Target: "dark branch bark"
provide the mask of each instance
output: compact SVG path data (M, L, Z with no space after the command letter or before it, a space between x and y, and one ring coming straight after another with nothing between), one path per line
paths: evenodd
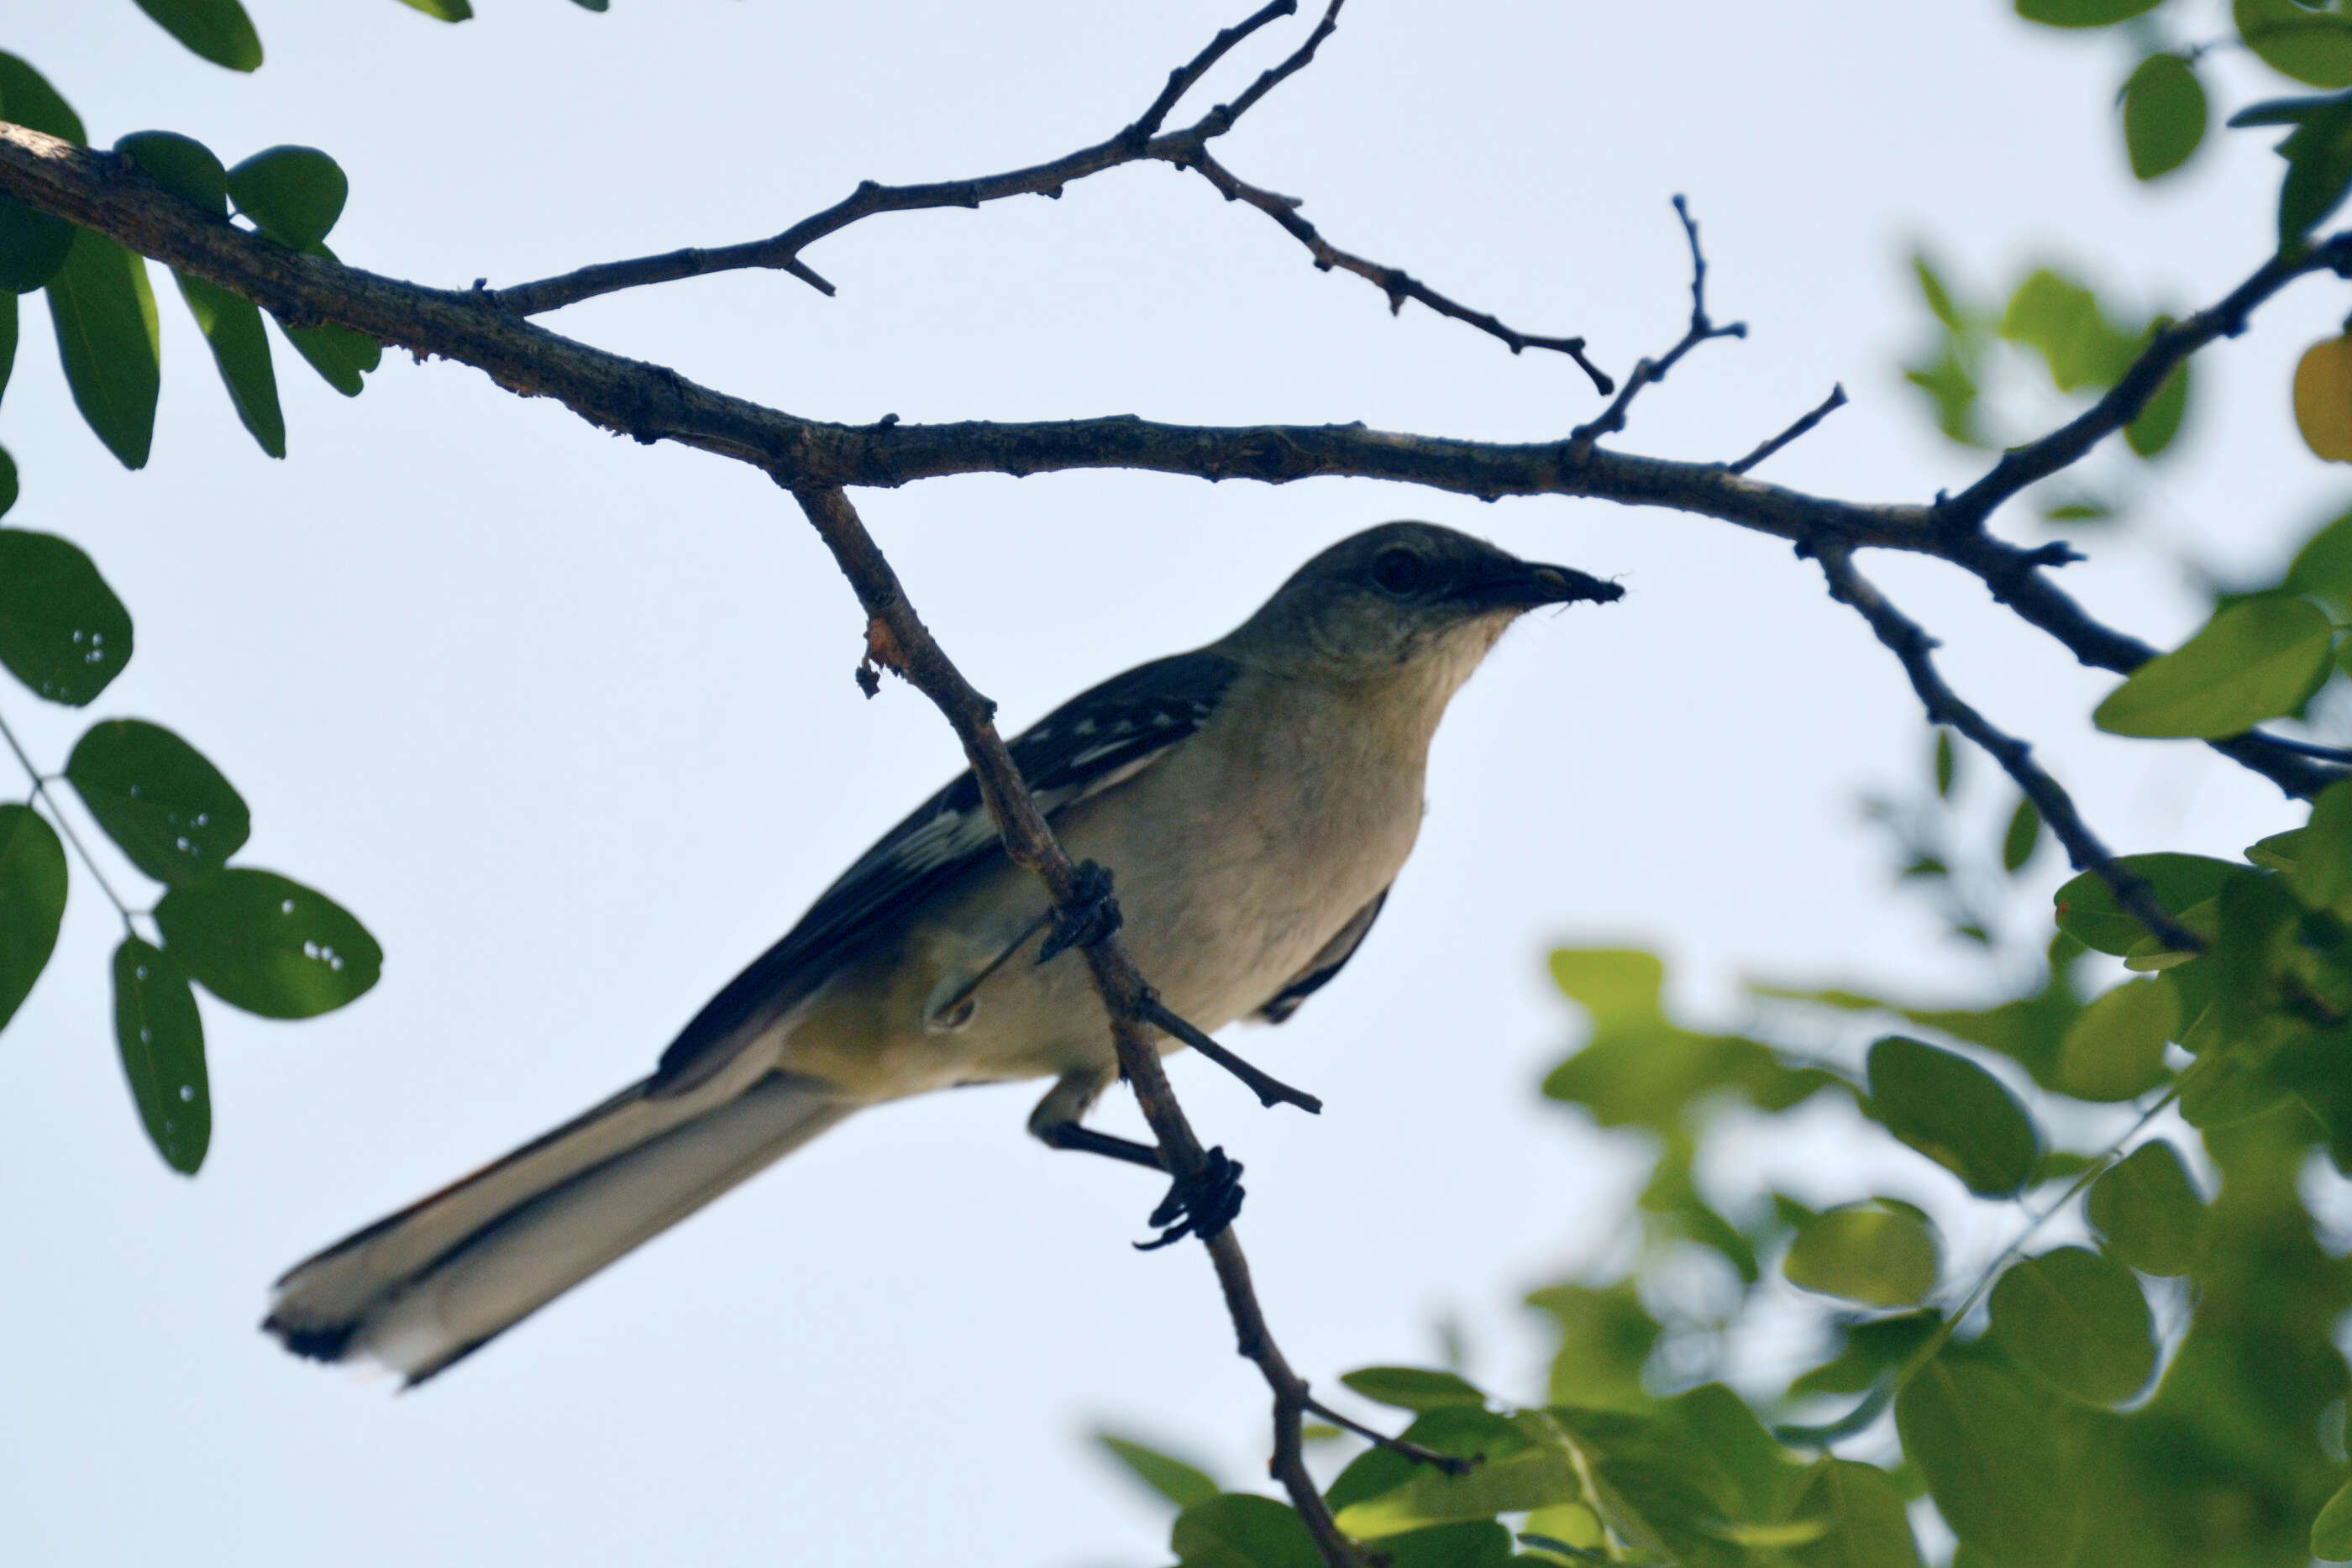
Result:
M1814 428L1830 414L1846 404L1849 401L1840 382L1822 402L1782 431L1761 444L1746 456L1727 465L1729 472L1742 475L1748 472Z

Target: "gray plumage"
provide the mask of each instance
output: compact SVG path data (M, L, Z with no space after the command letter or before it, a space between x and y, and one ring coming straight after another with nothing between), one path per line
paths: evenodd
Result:
M423 1381L604 1266L860 1108L960 1083L1054 1078L1029 1126L1050 1145L1122 1152L1076 1124L1118 1071L1103 1009L1078 955L1034 963L1047 907L1041 886L1005 859L968 772L940 790L854 863L794 926L695 1016L646 1079L482 1170L330 1248L284 1276L265 1326L296 1353L331 1362L365 1356ZM1616 599L1619 590L1565 568L1532 565L1465 535L1428 524L1398 522L1347 538L1307 562L1243 626L1202 649L1139 666L1072 699L1010 743L1014 761L1070 853L1112 870L1129 951L1170 1007L1204 1030L1252 1015L1280 1023L1339 971L1364 939L1419 831L1427 748L1447 703L1514 619L1539 604Z

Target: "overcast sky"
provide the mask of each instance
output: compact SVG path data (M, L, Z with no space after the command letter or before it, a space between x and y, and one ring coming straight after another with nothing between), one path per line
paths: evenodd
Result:
M161 271L165 390L151 469L125 475L73 418L35 304L0 426L24 473L14 525L60 531L89 549L138 620L138 658L97 706L179 729L244 789L257 822L247 859L315 883L362 915L388 950L383 984L345 1014L289 1027L206 1006L216 1134L199 1179L171 1176L140 1136L109 1034L110 914L79 873L54 967L0 1041L0 1538L12 1563L384 1565L863 1563L1139 1568L1165 1555L1165 1518L1082 1442L1101 1419L1254 1477L1265 1411L1196 1249L1132 1253L1158 1184L1024 1139L1030 1088L975 1091L864 1115L417 1395L292 1361L255 1331L269 1280L311 1249L508 1148L643 1071L676 1027L957 761L945 725L906 686L860 697L856 607L794 508L748 468L610 437L461 368L394 357L347 403L280 349L291 456L257 455ZM1626 600L1526 624L1459 698L1435 748L1427 831L1360 962L1286 1027L1237 1042L1328 1103L1320 1119L1264 1111L1215 1070L1180 1059L1176 1082L1202 1131L1250 1166L1245 1237L1273 1325L1308 1375L1433 1356L1439 1315L1468 1324L1477 1375L1531 1395L1538 1350L1517 1295L1597 1259L1638 1163L1532 1092L1577 1026L1542 976L1549 945L1631 939L1664 948L1690 1017L1736 1023L1739 977L1878 978L1956 996L1982 971L1889 888L1889 848L1856 823L1861 791L1916 782L1927 734L1896 665L1783 545L1698 518L1555 499L1488 505L1357 481L1270 487L1097 474L943 480L857 498L932 627L1016 726L1104 674L1221 633L1314 549L1372 521L1418 515L1623 581ZM1237 172L1306 200L1328 235L1538 333L1582 332L1614 370L1673 340L1688 305L1676 192L1705 225L1717 316L1750 323L1748 341L1709 344L1639 404L1628 447L1700 459L1737 456L1843 382L1855 402L1763 472L1844 497L1922 500L1970 471L1931 436L1895 369L1926 322L1902 258L1922 239L1981 291L2040 257L2078 260L2139 309L2220 296L2266 248L2274 158L2244 134L2158 192L2132 185L2111 122L2119 45L2026 29L2000 4L1357 5L1322 55L1223 144ZM334 246L355 265L436 284L509 283L627 254L770 234L866 179L941 179L1045 159L1123 126L1241 2L803 5L494 0L456 29L394 4L249 0L269 61L251 80L198 62L121 2L18 7L0 37L54 78L101 142L155 125L196 134L229 161L281 141L329 149L353 188ZM840 298L761 273L640 290L551 318L555 329L806 416L1338 421L1496 440L1555 435L1598 406L1579 374L1323 273L1265 219L1158 165L993 207L872 220L810 253ZM2289 821L2269 787L2193 747L2100 740L2084 716L2109 685L1933 562L1872 565L1947 643L1949 673L1996 720L2032 737L2112 843L2231 852ZM2208 363L2180 457L2161 470L2147 531L2224 570L2271 566L2341 491L2284 417L2293 356L2341 318L2340 290L2307 282ZM2195 623L2198 602L2160 554L2126 551L2067 573L2094 609L2160 643ZM0 705L53 765L83 721L14 691ZM1302 36L1296 20L1237 52L1194 112Z

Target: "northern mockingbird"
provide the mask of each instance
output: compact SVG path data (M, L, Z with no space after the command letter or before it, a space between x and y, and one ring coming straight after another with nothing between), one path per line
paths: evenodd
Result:
M652 1075L463 1180L356 1233L287 1273L264 1326L296 1354L329 1362L364 1357L424 1381L590 1275L858 1110L932 1089L1016 1080L1055 1080L1027 1124L1046 1144L1158 1165L1151 1149L1081 1127L1079 1120L1118 1072L1104 1009L1079 955L1040 961L1048 901L1034 878L1008 862L968 772L933 796L853 864L788 934L709 1002L667 1048ZM1171 1009L1204 1031L1251 1015L1278 1024L1342 968L1370 929L1420 830L1427 750L1447 703L1515 619L1538 605L1616 600L1622 590L1567 568L1528 563L1463 533L1402 521L1357 534L1309 559L1243 625L1203 648L1142 664L1074 698L1009 743L1014 761L1070 853L1112 871L1131 956Z

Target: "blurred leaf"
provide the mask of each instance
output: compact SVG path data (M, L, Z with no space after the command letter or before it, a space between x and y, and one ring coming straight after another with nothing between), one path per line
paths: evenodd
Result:
M362 374L376 368L381 360L381 345L363 335L339 326L289 327L279 321L279 329L299 354L335 390L348 397L358 395L363 388Z
M1948 287L1924 251L1915 250L1912 258L1914 272L1926 302L1936 318L1948 330L1956 333L1965 329L1964 319Z
M2243 855L2252 863L2273 871L2292 872L2304 836L2303 830L2298 829L2267 836L2246 849Z
M428 16L446 22L456 23L470 19L473 13L468 0L401 0L404 4Z
M1925 392L1933 402L1938 429L1951 441L1971 446L1980 444L1976 412L1979 390L1970 370L1953 343L1948 340L1941 353L1933 360L1906 368L1904 379Z
M1514 1561L1511 1534L1502 1524L1487 1520L1439 1526L1388 1537L1381 1542L1381 1551L1391 1568L1505 1568Z
M67 900L68 871L63 849L53 828L28 806L0 803L0 1026L4 1028L28 994L51 955Z
M16 294L0 287L0 395L4 395L13 370L19 340L19 315ZM16 498L16 476L14 462L0 451L0 515L4 515Z
M2009 1197L2022 1189L2030 1179L2042 1145L2021 1103L1992 1075L1968 1059L1904 1036L1887 1036L1874 1044L1868 1054L1869 1113L1897 1138L1953 1172L1971 1192L1983 1197Z
M78 741L66 765L65 774L98 823L141 872L163 883L184 883L216 871L246 842L249 831L249 810L240 795L206 758L172 731L142 720L123 719L95 723Z
M1181 1509L1216 1496L1221 1489L1210 1476L1193 1466L1143 1445L1105 1431L1097 1431L1096 1440L1141 1482Z
M1554 1563L1576 1563L1591 1561L1591 1556L1604 1556L1605 1538L1599 1521L1589 1508L1580 1503L1570 1503L1531 1511L1518 1538L1521 1544L1528 1546L1539 1561Z
M1458 1405L1485 1406L1486 1395L1453 1373L1409 1367L1371 1367L1342 1375L1340 1382L1358 1395L1377 1403L1421 1412Z
M2042 512L2042 520L2050 524L2102 522L2111 520L2116 515L2114 509L2105 504L2093 501L2074 501L2051 506Z
M197 277L175 273L181 293L206 341L241 422L268 455L283 459L286 454L284 421L278 400L269 347L258 308L249 301Z
M1895 1422L1905 1452L1924 1474L1937 1509L1966 1548L1981 1552L2005 1568L2065 1563L2081 1526L2081 1502L2060 1437L2057 1408L1982 1356L1948 1349L1922 1368L1895 1398Z
M1171 1545L1184 1568L1323 1568L1321 1554L1293 1509L1267 1498L1246 1494L1223 1494L1185 1507L1171 1530Z
M76 404L89 426L127 468L139 469L148 460L160 381L158 317L142 259L91 231L77 229L64 264L47 285L47 294L65 371Z
M1818 1521L1825 1527L1816 1538L1783 1550L1793 1568L1917 1568L1921 1562L1903 1498L1885 1472L1869 1465L1824 1457L1808 1471L1791 1514L1792 1521Z
M2184 420L2190 388L2191 362L2185 360L2171 371L2143 411L2126 426L2124 434L2127 446L2138 456L2151 459L2168 449L2176 438Z
M2179 55L2162 52L2145 58L2127 79L2123 100L2124 135L2132 170L2137 180L2149 181L2178 169L2193 154L2205 135L2209 120L2208 99L2190 61Z
M1660 1326L1642 1303L1633 1281L1628 1278L1602 1288L1565 1282L1536 1290L1526 1298L1527 1304L1550 1317L1558 1332L1558 1344L1549 1372L1548 1398L1587 1405L1627 1404L1646 1401L1640 1373L1660 1336Z
M1938 1276L1938 1249L1933 1228L1915 1215L1872 1202L1828 1210L1802 1225L1783 1265L1790 1281L1803 1289L1884 1308L1915 1305L1933 1291Z
M152 1143L172 1169L194 1176L205 1159L211 1129L211 1111L201 1020L189 980L168 954L132 936L118 946L112 963L116 1039L135 1104Z
M1999 329L2002 338L2036 349L2042 353L2059 391L2111 386L2128 369L2139 348L2139 338L2115 326L2104 313L2095 294L2077 281L2045 267L2031 274L2013 295Z
M129 157L157 183L212 216L226 218L228 214L226 172L215 155L201 142L174 131L152 131L131 133L116 141L114 151Z
M2116 986L2089 1004L2066 1033L2059 1056L2058 1084L2068 1094L2091 1102L2129 1101L2157 1086L2169 1075L2163 1061L2164 1048L2178 1030L2179 1021L2174 991L2148 979Z
M1664 965L1654 954L1632 949L1561 949L1554 950L1548 962L1551 977L1562 992L1591 1014L1596 1025L1605 1026L1632 1019L1648 1019L1660 1015Z
M2322 1508L2312 1527L2310 1543L2311 1554L2317 1559L2335 1562L2352 1560L2352 1481L2347 1481Z
M43 533L0 528L0 663L35 693L48 700L79 706L92 701L127 664L134 649L131 616L86 554L65 539Z
M1709 1382L1662 1401L1658 1423L1664 1442L1706 1457L1715 1474L1703 1478L1702 1484L1728 1516L1755 1521L1781 1516L1803 1474L1744 1399L1721 1382Z
M38 212L8 197L0 196L0 291L21 294L45 286L63 264L76 231L64 220ZM0 118L75 143L85 142L85 131L78 117L41 75L19 57L0 50Z
M2072 1395L2095 1405L2114 1405L2132 1397L2146 1385L2157 1364L2152 1317L2138 1283L2123 1265L2088 1248L2066 1247L2018 1261L2003 1273L1992 1291L1990 1342L2015 1362L2028 1367Z
M2074 28L2105 26L2134 17L2153 9L2161 0L2017 0L2016 10L2021 18L2052 26Z
M2241 37L2256 56L2282 73L2310 85L2327 87L2352 86L2352 17L2344 15L2336 0L2233 0L2232 15Z
M1938 725L1936 728L1932 768L1935 789L1938 798L1948 799L1955 784L1957 772L1957 757L1950 730Z
M2282 586L2285 591L2312 594L2328 604L2342 617L2352 621L2352 511L2344 512L2315 531L2302 546L2287 570Z
M1500 1457L1490 1454L1463 1475L1454 1476L1426 1466L1415 1466L1404 1485L1336 1510L1340 1529L1364 1540L1388 1537L1441 1523L1492 1519L1497 1513L1555 1506L1577 1500L1582 1490L1569 1451L1559 1445L1529 1446Z
M2273 592L2251 597L2225 608L2179 649L2145 663L2099 705L2093 716L2099 729L2135 737L2217 738L2238 734L2263 720L2295 713L2326 676L2332 632L2325 613L2301 596Z
M2060 927L2095 950L2118 956L2127 953L2149 935L2136 918L2122 910L2105 883L2095 873L2085 871L2061 886L2053 897ZM2147 882L2158 906L2176 917L2184 910L2216 895L2226 882L2247 870L2234 863L2205 856L2165 852L2116 858L2116 863Z
M1801 1398L1839 1394L1859 1394L1870 1389L1904 1363L1942 1328L1943 1315L1931 1310L1892 1317L1865 1318L1841 1323L1844 1344L1832 1359L1795 1378L1789 1386L1790 1396Z
M2316 342L2302 355L2293 378L2293 406L2298 431L2308 448L2317 456L2333 462L2352 462L2352 338L2340 337Z
M19 496L18 478L15 464L5 448L0 448L0 516L4 516L14 506ZM12 317L15 296L0 294L0 317Z
M2004 869L2012 873L2021 870L2032 857L2041 837L2042 821L2040 814L2030 799L2021 797L2005 831L2001 854Z
M253 869L231 868L170 888L152 913L169 947L198 982L231 1005L268 1018L303 1018L341 1008L370 989L380 975L382 950L357 920L324 895L275 873Z
M2287 163L2277 206L2277 230L2282 252L2294 250L2305 234L2329 214L2352 186L2352 92L2326 96L2272 100L2253 105L2234 114L2228 123L2233 128L2284 126L2292 129L2273 149Z
M2326 909L2352 895L2352 779L2329 785L2315 797L2308 822L2296 837L2294 864L2287 881L2299 900L2315 908Z
M292 250L307 250L324 240L339 218L348 197L348 180L333 159L320 150L306 146L278 145L252 155L228 171L228 191L239 213L253 221L268 236Z
M262 47L250 20L237 0L135 0L138 6L194 53L209 61L236 71L251 72L259 67L263 59Z

